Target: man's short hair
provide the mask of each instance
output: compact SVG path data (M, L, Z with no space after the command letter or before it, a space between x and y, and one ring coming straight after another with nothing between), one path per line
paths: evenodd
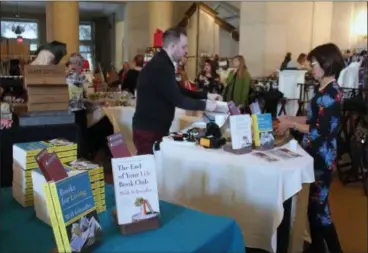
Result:
M316 47L308 54L307 59L311 63L313 58L319 63L324 72L325 77L326 76L333 76L337 79L339 76L340 72L344 69L345 65L343 57L341 51L335 44L331 43L327 43Z
M171 28L165 31L163 35L163 46L165 47L172 43L177 43L180 39L180 37L181 35L186 36L186 32L183 28L179 27L174 27L176 28Z

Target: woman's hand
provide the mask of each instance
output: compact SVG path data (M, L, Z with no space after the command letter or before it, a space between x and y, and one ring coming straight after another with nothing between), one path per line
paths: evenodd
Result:
M203 81L204 80L204 76L202 75L200 75L199 78L200 81Z
M293 126L293 122L291 120L287 119L287 116L282 116L278 118L279 120L279 121L278 125L276 129L276 133L280 135L284 135L286 131L287 131Z
M286 120L291 121L292 120L292 116L284 115L282 115L276 118L280 121Z

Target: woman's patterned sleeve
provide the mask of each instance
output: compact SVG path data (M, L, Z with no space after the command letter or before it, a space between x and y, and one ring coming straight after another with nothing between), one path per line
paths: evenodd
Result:
M319 108L318 114L315 120L310 122L310 133L313 135L318 135L318 137L327 137L330 135L336 135L339 127L342 107L342 94L339 90L335 89L331 89L331 92L326 92L321 96L317 98L316 102Z

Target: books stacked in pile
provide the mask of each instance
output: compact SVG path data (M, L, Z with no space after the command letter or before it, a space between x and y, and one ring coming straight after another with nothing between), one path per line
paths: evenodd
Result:
M50 219L57 247L57 252L87 252L101 240L102 230L97 213L88 172L85 171L71 176L66 175L63 179L49 181L43 184L42 188L45 193L45 199L47 210L50 215ZM61 166L57 166L60 171L65 171ZM45 165L44 170L48 170ZM50 155L47 159L51 160ZM57 170L53 167L53 171Z
M83 171L88 171L89 176L92 189L96 205L97 212L100 213L106 211L105 190L105 182L104 178L103 167L90 161L89 161L82 158L69 162L63 164L66 168L71 170L70 174L77 173Z
M98 165L84 159L76 159L74 161L62 164L65 171L69 177L86 172L88 172L90 182L96 207L96 211L99 213L106 211L105 189L105 185L103 169L102 167ZM46 198L44 190L42 185L49 181L41 169L37 169L32 171L33 192L34 198L34 207L36 212L36 216L42 221L51 226L50 215L47 208L46 202Z
M23 207L32 206L34 203L32 173L33 170L39 167L34 157L43 149L47 149L49 151L54 151L62 162L69 162L75 160L77 156L77 144L68 141L63 139L54 139L49 141L43 141L23 143L18 143L13 145L13 181L12 188L13 196Z

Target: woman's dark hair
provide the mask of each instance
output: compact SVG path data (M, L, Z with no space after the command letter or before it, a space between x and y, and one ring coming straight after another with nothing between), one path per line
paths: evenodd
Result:
M134 58L134 62L137 67L143 67L144 63L144 56L140 54L136 55Z
M284 60L289 60L290 61L291 60L291 56L292 56L291 52L287 52L287 54L285 56Z
M211 68L211 74L212 76L216 76L218 74L216 73L217 67L217 63L211 60L211 59L207 59L203 62L209 64Z
M288 52L285 57L280 67L280 70L283 70L287 68L287 64L291 61L291 55L293 55L289 52Z
M66 48L66 44L58 41L53 41L51 42L46 44L39 47L36 52L36 54L37 56L39 52L43 50L47 50L51 52L54 56L54 64L58 64L62 58L66 55L67 51Z
M333 76L338 79L340 73L345 67L344 59L340 49L334 44L332 43L328 43L316 47L308 54L307 59L310 63L314 59L317 61L323 70L325 76Z

